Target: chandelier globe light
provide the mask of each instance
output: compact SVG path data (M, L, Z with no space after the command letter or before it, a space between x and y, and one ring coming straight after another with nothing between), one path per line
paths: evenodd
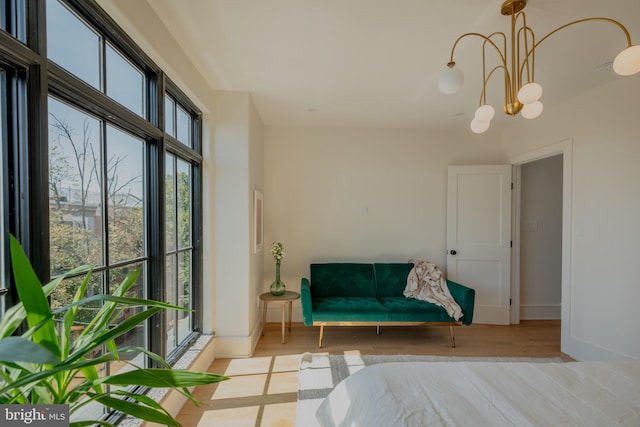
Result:
M640 45L633 46L630 46L617 55L613 63L613 68L616 73L622 76L628 76L640 72Z
M482 74L483 82L479 105L471 122L470 127L473 132L478 134L487 131L496 111L486 101L486 89L488 81L496 71L501 70L504 77L504 101L503 110L506 114L514 116L520 113L525 119L534 119L542 113L543 105L540 99L543 92L542 86L535 81L535 52L539 45L550 36L563 29L576 24L593 21L604 21L615 25L623 32L628 46L618 54L613 63L613 71L622 76L629 76L640 72L640 45L633 45L628 30L619 22L610 18L594 17L576 20L563 25L553 30L537 41L532 28L528 26L524 10L528 0L505 0L501 7L501 14L511 17L510 33L511 37L509 44L507 35L503 32L495 32L487 36L479 33L472 32L463 34L454 42L447 68L441 74L438 80L439 90L445 94L453 94L463 86L464 77L461 71L455 67L454 54L456 47L461 40L470 36L478 37L483 40L482 47ZM487 49L496 51L500 59L497 65L489 69L486 60Z
M523 105L530 104L539 100L542 94L542 87L540 84L533 82L526 84L519 89L518 94L518 99Z
M441 73L438 81L438 85L441 92L445 94L452 94L458 91L463 86L464 82L464 77L463 72L456 68L450 67Z
M474 133L479 134L486 132L489 129L490 125L490 121L483 121L476 118L475 118L471 121L470 126L470 128Z
M524 104L521 113L523 118L528 119L533 119L538 117L542 113L543 109L543 105L540 101L536 101L528 104Z
M495 115L495 110L491 105L487 104L483 104L476 110L475 115L474 117L478 119L478 120L490 122L493 118Z

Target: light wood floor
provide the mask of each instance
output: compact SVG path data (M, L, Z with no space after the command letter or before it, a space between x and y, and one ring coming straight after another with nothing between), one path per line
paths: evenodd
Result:
M447 327L382 327L380 335L376 335L375 327L326 327L322 349L317 348L319 328L294 324L285 344L281 343L280 323L267 323L264 336L260 339L253 357L245 359L216 359L208 371L232 377L226 382L199 387L193 394L201 403L198 408L188 401L177 418L184 427L222 426L227 427L243 426L252 427L286 427L295 425L297 378L300 356L306 352L338 354L358 352L362 354L417 354L450 356L559 357L569 362L571 358L560 352L560 321L524 321L519 325L506 326L476 325L455 328L457 348L451 348Z

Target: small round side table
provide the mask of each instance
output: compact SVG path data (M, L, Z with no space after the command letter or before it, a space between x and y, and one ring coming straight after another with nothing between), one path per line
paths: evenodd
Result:
M282 327L282 343L285 344L285 305L289 304L289 321L288 330L291 331L292 313L292 302L300 298L300 294L292 291L285 291L284 295L275 296L268 292L262 294L258 297L264 302L263 307L263 327L262 334L263 336L266 323L267 306L269 302L276 302L281 304L281 309L282 315L281 319Z

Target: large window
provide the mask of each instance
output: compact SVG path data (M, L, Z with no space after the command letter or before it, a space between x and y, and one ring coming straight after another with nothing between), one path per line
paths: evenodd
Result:
M103 121L93 117L50 96L49 104L49 197L51 274L55 276L87 261L99 269L106 267L141 261L146 255L144 216L146 208L145 184L146 180L144 156L145 142Z
M86 262L95 267L90 293L111 293L129 271L147 266L145 227L146 198L144 189L147 176L144 158L146 142L50 96L49 101L49 219L51 275L56 276ZM59 307L66 305L75 293L80 280L67 280L53 292L51 299L52 306ZM127 335L128 345L145 346L146 330L140 327L135 333ZM99 307L81 311L76 327L81 328L91 321ZM144 279L130 289L130 296L146 297ZM127 312L123 320L138 311Z
M147 348L173 361L197 335L200 326L201 262L201 115L197 108L98 6L94 0L0 0L0 31L12 36L0 44L0 127L2 138L0 193L0 311L15 301L9 278L8 233L16 234L44 282L79 265L90 264L95 267L88 293L111 293L127 274L139 268L142 272L128 295L170 302L193 310L165 312L120 339L117 344ZM57 307L69 303L83 276L67 278L51 296L51 304ZM83 307L76 326L80 330L100 307ZM140 365L152 364L140 353L129 360ZM102 373L117 371L123 363L102 366ZM123 314L123 320L145 309L139 306Z

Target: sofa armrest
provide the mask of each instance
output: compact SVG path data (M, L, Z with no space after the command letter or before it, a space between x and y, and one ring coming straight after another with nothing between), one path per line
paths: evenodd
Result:
M461 284L448 280L447 281L447 285L452 296L461 308L464 316L460 319L464 325L469 325L472 323L475 299L475 290Z
M311 293L310 284L308 279L303 277L301 281L301 292L300 290L301 297L301 302L303 319L304 325L309 326L313 326L312 305L312 300Z

